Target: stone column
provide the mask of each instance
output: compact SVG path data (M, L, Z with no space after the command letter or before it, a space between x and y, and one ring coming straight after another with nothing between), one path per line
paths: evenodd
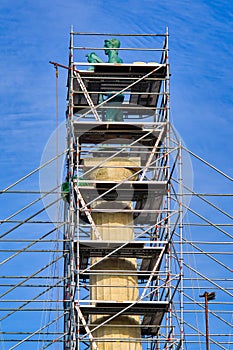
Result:
M91 271L99 270L103 270L103 274L99 273L90 277L90 300L119 302L126 301L132 302L138 299L138 279L136 275L137 265L136 258L120 258L110 257L102 261L98 258L91 258L91 264L100 261ZM93 208L108 208L110 212L98 213L93 213L94 220L102 239L110 241L127 241L134 238L133 221L133 213L123 212L122 208L129 209L133 207L131 201L108 201L100 200L95 202ZM142 350L140 341L141 333L139 326L140 322L139 316L121 315L95 331L93 335L97 340L98 350ZM119 182L135 173L140 165L140 158L117 158L107 161L100 167L94 170L89 173L89 179L96 180ZM100 158L85 159L84 165L86 171L100 163L106 158ZM91 317L91 323L95 325L100 324L111 316L105 315L95 315ZM119 212L111 212L111 209L116 209L120 208ZM138 175L134 175L130 180L136 180ZM91 239L96 239L92 231ZM130 272L135 275L132 277Z

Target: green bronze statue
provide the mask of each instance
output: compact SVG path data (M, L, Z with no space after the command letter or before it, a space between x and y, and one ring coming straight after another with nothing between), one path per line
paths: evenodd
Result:
M94 52L91 53L86 55L87 59L88 62L91 63L103 63L102 59Z
M118 39L114 38L113 39L109 39L105 40L104 48L105 48L104 52L108 57L108 63L123 63L123 60L119 57L118 56L118 50L117 50L120 46L120 42ZM94 52L91 53L86 55L88 63L103 63L103 60Z
M86 55L87 59L88 62L91 63L103 63L102 59L94 52L91 53ZM90 71L94 71L94 66L93 68L92 66L87 69Z
M113 96L113 93L109 92L110 93L106 93L100 96L100 102L104 101L104 99L103 95L105 96L106 100L106 107L110 107L106 109L106 113L103 118L103 121L123 121L123 112L120 108L122 104L124 100L124 95L122 94L117 95L108 102L107 101L109 98ZM114 38L112 39L108 39L104 41L105 54L108 56L108 63L116 63L120 64L124 62L123 61L118 55L118 49L120 46L120 42L118 39ZM91 53L86 55L87 59L89 63L103 63L102 59L94 52ZM90 66L89 70L94 70L94 68ZM114 106L119 108L113 108Z
M119 121L117 122L123 121L123 111L121 108L122 104L124 100L124 95L122 94L118 94L118 95L112 98L109 102L107 101L106 102L106 114L103 118L103 121ZM113 96L113 94L111 93L107 94L105 94L106 98L106 100L109 100L107 99ZM114 108L117 107L119 108Z
M120 42L118 39L114 38L113 39L109 39L105 40L104 49L105 47L105 53L108 57L108 63L123 63L123 60L119 57L118 56L118 50L117 50L120 46Z

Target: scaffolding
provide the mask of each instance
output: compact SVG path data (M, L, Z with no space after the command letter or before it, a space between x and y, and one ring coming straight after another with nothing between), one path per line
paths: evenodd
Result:
M66 128L67 148L28 175L2 191L4 195L14 193L37 195L37 191L16 189L18 185L30 178L65 154L66 169L63 182L57 179L55 186L41 194L5 219L1 223L10 227L1 233L3 258L1 265L7 266L3 275L1 302L8 306L2 308L2 342L10 349L15 349L48 348L69 350L88 349L151 349L201 349L206 339L203 325L204 303L199 296L203 291L211 289L218 292L218 298L210 310L210 321L216 318L220 325L208 335L213 349L230 349L231 339L232 271L228 257L232 237L230 233L232 216L214 202L209 201L206 194L195 192L187 179L186 168L191 166L190 157L208 167L228 181L233 179L188 150L182 143L170 121L170 70L168 56L168 31L163 34L140 34L82 33L71 30L69 63L66 67L53 62L56 68L64 67L68 70ZM121 38L123 47L117 48L126 63L87 62L86 55L94 50L102 53L106 48L102 44L105 38ZM191 197L218 213L217 218L224 217L224 223L215 223L189 205ZM129 47L123 43L132 38L149 43L142 47ZM56 216L51 222L44 213L50 208L56 208ZM213 247L223 246L223 251L208 251L207 246ZM18 271L16 267L26 263L27 254L27 266L23 265L25 272ZM211 261L214 271L209 272L207 268ZM196 239L192 239L189 229L194 231ZM42 200L50 198L44 207ZM198 262L192 260L194 256L200 257ZM224 243L219 235L227 237ZM232 198L228 192L224 198ZM211 197L220 197L212 192ZM33 313L33 324L29 321Z
M68 141L69 153L67 162L70 191L66 235L68 242L65 269L66 284L65 289L65 309L69 310L65 324L67 336L65 348L78 349L89 343L94 349L117 348L145 348L155 349L159 346L177 348L182 341L180 336L174 337L174 318L172 308L172 301L181 279L180 257L174 253L172 246L172 237L180 218L179 209L171 205L170 195L171 191L170 180L177 165L179 147L170 141L169 110L169 87L168 34L150 36L162 39L162 46L150 50L159 58L159 62L109 63L92 63L82 62L79 57L81 48L75 44L83 34L72 32L71 37L68 88ZM132 48L121 48L125 55ZM115 98L124 95L121 102ZM86 52L97 48L87 47ZM132 315L136 315L132 325ZM115 34L108 34L111 39ZM135 264L134 269L130 264Z

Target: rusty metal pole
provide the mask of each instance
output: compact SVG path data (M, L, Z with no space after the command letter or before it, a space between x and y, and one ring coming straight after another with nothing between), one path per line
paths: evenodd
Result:
M209 345L209 323L208 316L209 312L208 307L208 302L215 299L216 294L213 292L210 293L206 291L203 295L200 295L200 297L204 297L205 299L205 317L206 335L206 350L210 350Z
M209 329L208 314L208 292L206 292L204 293L205 301L205 315L206 331L206 350L209 350Z

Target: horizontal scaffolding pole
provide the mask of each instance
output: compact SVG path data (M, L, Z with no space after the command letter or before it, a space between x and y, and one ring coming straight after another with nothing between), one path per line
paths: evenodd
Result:
M147 33L143 34L135 33L125 33L127 34L121 33L102 33L84 32L77 32L71 31L72 36L73 35L88 36L121 36L126 37L124 36L133 37L167 37L170 35L167 33L160 34L154 33Z
M125 51L143 51L166 52L169 50L165 48L151 48L129 47L120 47L116 49L118 50ZM89 50L98 50L105 51L106 49L106 47L101 47L103 48L97 47L81 47L77 46L76 48L74 45L73 49L76 50L80 50L84 51ZM122 64L117 64L118 66Z

